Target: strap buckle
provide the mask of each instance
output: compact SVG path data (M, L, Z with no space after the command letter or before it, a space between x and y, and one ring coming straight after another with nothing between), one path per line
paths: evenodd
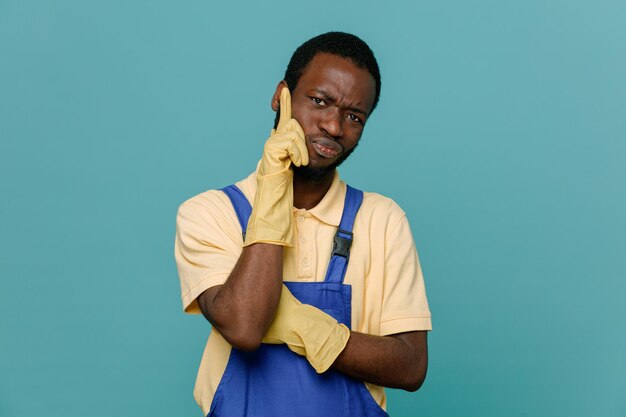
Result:
M343 257L347 259L349 258L351 244L352 244L353 233L345 230L338 229L335 235L333 247L332 256L338 255ZM346 237L341 236L341 234L346 235Z

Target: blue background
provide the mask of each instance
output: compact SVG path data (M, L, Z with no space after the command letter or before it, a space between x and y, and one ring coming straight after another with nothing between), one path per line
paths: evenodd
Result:
M0 416L200 416L191 394L198 363L209 329L203 317L183 315L173 252L176 206L194 194L241 179L254 168L274 118L268 102L293 50L307 38L329 30L351 31L368 41L381 63L383 82L381 103L369 122L358 150L340 171L350 184L394 198L408 213L423 265L435 328L430 337L430 367L426 384L416 393L388 390L391 416L626 416L626 304L622 299L626 291L626 4L622 1L539 1L341 2L297 3L293 2L127 1L0 1Z

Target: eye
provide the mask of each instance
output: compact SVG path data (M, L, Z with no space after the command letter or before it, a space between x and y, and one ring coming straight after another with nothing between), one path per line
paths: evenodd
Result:
M362 120L357 116L351 113L350 113L348 114L347 115L348 119L354 122L356 122L362 124Z
M325 105L325 101L324 100L317 97L312 96L311 99L315 104L320 105L320 106Z

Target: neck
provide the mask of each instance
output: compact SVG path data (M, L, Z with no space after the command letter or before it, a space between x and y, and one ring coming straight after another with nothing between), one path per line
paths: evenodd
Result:
M320 202L331 186L335 173L334 169L325 174L322 178L315 179L307 178L297 172L294 172L293 182L294 196L294 206L299 209L304 209L308 210L313 208Z

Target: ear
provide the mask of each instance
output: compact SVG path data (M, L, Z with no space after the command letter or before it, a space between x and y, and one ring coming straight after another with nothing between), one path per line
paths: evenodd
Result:
M279 109L280 95L282 89L287 86L286 82L282 79L278 84L275 91L274 95L272 96L271 105L272 110L276 112Z

